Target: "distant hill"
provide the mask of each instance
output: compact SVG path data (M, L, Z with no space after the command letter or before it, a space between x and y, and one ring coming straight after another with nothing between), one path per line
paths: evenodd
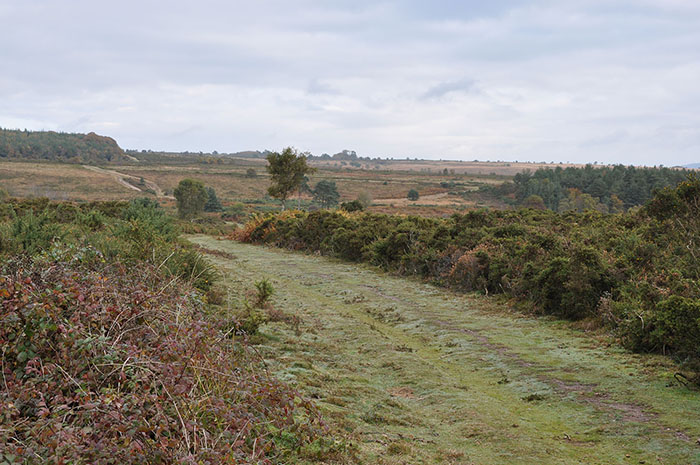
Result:
M696 169L700 169L700 163L691 163L693 164L688 164L683 167L687 168Z
M50 131L29 131L0 129L0 159L16 159L61 161L75 163L91 163L120 161L126 158L124 151L119 147L114 139L93 133L85 134L62 133Z

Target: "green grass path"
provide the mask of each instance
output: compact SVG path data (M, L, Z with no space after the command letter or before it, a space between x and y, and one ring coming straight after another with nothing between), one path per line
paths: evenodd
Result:
M700 464L700 393L689 391L672 381L673 366L662 357L628 354L602 336L588 335L573 329L566 323L522 316L493 298L456 294L407 278L394 277L371 268L312 256L192 235L189 240L208 249L228 253L208 256L221 271L235 306L256 279L269 278L276 290L272 305L286 313L298 315L302 321L300 334L281 322L264 326L260 349L272 371L316 401L332 426L352 439L364 463L542 464Z

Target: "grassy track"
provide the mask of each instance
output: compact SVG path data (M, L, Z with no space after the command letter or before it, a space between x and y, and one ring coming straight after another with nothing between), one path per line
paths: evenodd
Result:
M455 294L416 281L384 274L370 268L316 257L193 235L189 240L208 249L228 252L210 257L224 274L224 284L238 297L256 280L268 277L275 287L274 307L302 318L301 333L277 322L263 327L261 352L278 376L292 383L318 403L333 426L351 437L365 463L540 464L700 464L700 393L688 391L673 381L671 365L661 357L632 355L618 348L602 336L588 336L561 322L523 317L488 298Z

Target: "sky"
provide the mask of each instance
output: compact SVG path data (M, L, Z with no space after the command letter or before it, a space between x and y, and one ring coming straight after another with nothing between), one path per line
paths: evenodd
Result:
M294 147L317 154L354 150L361 156L405 158L616 163L667 166L700 162L700 0L535 0L531 1L435 0L313 0L199 1L0 0L0 127L97 133L114 137L122 148L179 151L230 152Z

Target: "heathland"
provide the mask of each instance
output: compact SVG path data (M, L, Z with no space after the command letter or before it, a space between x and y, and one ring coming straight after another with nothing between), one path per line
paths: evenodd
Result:
M93 150L94 136L8 131L14 152L0 161L0 338L3 352L0 441L0 462L12 463L486 463L700 463L699 397L700 348L700 182L690 170L613 166L380 160L359 157L350 150L306 159L312 169L293 186L285 206L268 194L267 152L193 154L123 151L109 138L98 139L111 148Z

